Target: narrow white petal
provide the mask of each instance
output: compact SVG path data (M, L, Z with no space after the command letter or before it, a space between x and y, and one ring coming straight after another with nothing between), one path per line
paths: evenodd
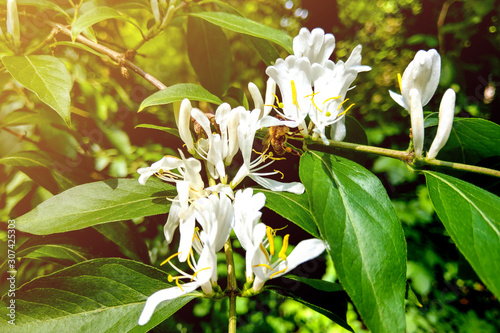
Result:
M156 307L162 302L167 300L171 300L193 291L199 287L200 285L197 281L188 283L182 285L182 290L178 287L173 287L161 290L156 292L149 297L146 302L143 310L137 323L142 326L148 323L152 316Z
M439 120L437 132L430 149L428 155L427 153L427 158L434 159L443 146L445 145L449 137L452 128L453 122L455 105L456 95L453 89L448 89L445 93L443 97L440 105L439 114Z
M299 265L305 262L315 258L322 254L325 249L325 242L319 239L311 238L313 239L304 240L299 243L287 258L286 262L282 262L277 270L287 269L281 274L277 274L276 277L280 276L287 273L295 268Z
M193 140L190 129L192 105L188 99L184 99L181 103L179 114L178 125L179 133L180 137L186 145L189 152L194 152L194 145Z
M403 96L394 92L390 90L389 91L390 97L397 103L404 108L404 109L409 110L409 106L407 105L406 104L403 99Z
M423 112L420 95L417 89L413 88L410 92L410 109L411 125L413 141L414 151L416 156L420 158L422 155L424 140L424 123Z
M274 180L250 174L249 177L257 183L267 189L280 192L284 191L296 194L300 194L304 193L305 189L304 185L299 182L295 182L285 183Z

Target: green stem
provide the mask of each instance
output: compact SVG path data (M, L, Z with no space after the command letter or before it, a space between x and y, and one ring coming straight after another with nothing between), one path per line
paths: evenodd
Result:
M228 278L226 294L228 294L229 298L229 316L228 333L236 333L236 299L238 291L237 289L233 253L230 239L229 238L224 247L226 256L227 267L228 271Z
M398 159L411 165L422 165L424 164L450 168L452 169L471 172L488 175L496 177L500 177L500 171L492 169L476 166L452 162L438 160L436 159L426 159L424 158L416 159L413 152L396 150L376 147L352 143L329 140L329 146L337 148L352 150L360 152L369 153ZM308 144L324 145L320 142L306 140Z
M446 167L458 170L473 172L498 177L500 177L500 171L482 167L452 162L438 160L436 159L428 160L424 159L423 162L429 165L433 165L437 166Z

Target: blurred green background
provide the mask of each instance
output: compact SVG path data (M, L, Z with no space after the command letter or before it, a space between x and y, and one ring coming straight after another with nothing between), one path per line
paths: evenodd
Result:
M388 89L398 91L397 73L402 73L417 50L435 48L441 53L442 65L441 81L436 94L425 110L437 112L443 92L451 86L457 93L458 117L480 117L500 123L500 101L495 90L500 83L500 38L499 29L500 2L491 0L449 1L390 0L386 1L308 0L242 1L226 1L247 17L295 36L301 27L320 27L336 36L336 47L331 60L346 60L356 44L363 44L363 64L371 66L373 71L360 74L349 97L357 105L349 112L365 129L370 144L393 149L407 149L410 117L388 96ZM39 54L53 54L63 59L75 81L72 92L72 129L68 129L58 115L37 99L35 95L13 82L5 71L0 73L0 159L20 155L39 162L41 166L0 164L0 216L3 221L22 215L47 198L77 184L117 177L136 177L137 168L159 160L164 154L173 154L183 145L177 138L159 131L134 127L143 123L175 127L172 106L152 107L138 114L139 103L156 89L133 72L127 80L110 60L67 45L49 44ZM404 228L408 245L408 280L422 307L407 302L407 332L500 332L500 307L498 301L484 286L452 242L435 214L422 178L409 171L402 162L382 157L373 159L356 155L356 160L372 170L386 186ZM118 246L109 239L113 231L96 228L62 235L31 237L18 233L19 251L19 285L35 277L55 271L82 259L52 260L44 251L44 244L72 244L86 259L104 256L131 257L131 245ZM239 332L341 332L345 331L321 315L295 302L271 293L264 293L253 299L238 299ZM139 51L134 62L169 86L176 83L197 83L198 79L189 60L185 17L176 17L163 34L148 42ZM224 332L227 319L227 303L202 300L191 303L157 328L154 332ZM264 91L266 66L240 35L225 30L231 49L230 91L224 100L235 102L251 80ZM129 222L148 246L136 245L141 258L157 266L171 251L165 246L162 231L165 215ZM94 27L97 37L102 44L122 53L141 39L135 28L124 21L108 20ZM144 27L153 24L147 1L90 1L83 4L82 12L99 2L120 7ZM30 43L41 42L50 31L50 26L29 22L21 16L21 35ZM439 157L443 159L481 165L500 166L498 156L482 160L473 156L459 155L445 148ZM480 185L499 195L498 180L457 173L462 178ZM317 261L323 268L314 273L331 281L336 279L332 264L323 259ZM366 329L355 310L350 305L347 319L355 330L362 332ZM204 9L220 10L216 3L208 3ZM243 267L243 256L236 254L237 266ZM275 215L267 211L263 218L273 221ZM6 239L5 227L2 223L1 241ZM239 281L243 281L243 270L239 269ZM2 276L2 294L7 290ZM430 132L427 137L429 145L434 135ZM224 280L224 269L220 269L220 280ZM36 12L32 7L22 10Z

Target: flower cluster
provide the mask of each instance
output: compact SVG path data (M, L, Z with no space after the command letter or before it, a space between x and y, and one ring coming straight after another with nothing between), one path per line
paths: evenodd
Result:
M285 123L288 127L297 128L303 136L308 137L311 133L313 141L321 137L324 144L328 145L329 141L325 132L329 125L331 140L342 141L346 135L345 120L345 114L354 104L348 105L347 93L359 72L370 71L370 67L361 65L361 45L356 46L346 62L340 61L335 63L329 59L335 47L335 37L331 34L326 34L319 27L310 32L303 27L293 41L293 54L284 59L278 59L274 65L267 68L266 72L276 83L280 90L283 102L278 104L275 108L286 121Z
M413 143L413 148L417 159L422 157L424 142L424 125L423 108L430 100L433 96L437 88L440 78L441 59L437 51L433 49L426 51L421 50L417 52L414 58L407 67L402 76L398 76L401 91L401 95L389 90L391 96L397 103L410 112ZM456 96L455 92L450 88L445 93L440 104L438 129L435 138L427 155L427 159L434 159L437 155L439 151L446 143L450 134L453 122Z
M284 119L269 116L275 99L276 82L269 78L265 99L253 82L248 85L254 104L254 110L247 110L243 107L232 108L226 103L220 105L212 115L194 107L188 99L183 100L180 106L178 121L179 134L191 157L179 150L179 157L167 156L147 167L138 169L139 183L144 184L153 175L176 186L177 194L172 203L164 230L167 243L171 242L175 232L179 228L180 238L177 252L165 260L180 275L169 279L177 286L158 291L149 297L139 320L139 324L143 325L149 321L156 307L160 302L178 297L200 288L206 296L212 296L217 289L217 264L216 255L225 245L233 229L246 254L246 277L251 293L259 292L266 281L287 273L302 263L318 256L325 250L324 241L317 239L302 240L291 253L287 255L289 235L284 235L282 249L275 249L275 239L277 231L261 222L261 210L266 200L264 193L254 193L253 188L237 189L238 185L247 177L266 189L302 194L305 187L299 182L285 183L268 177L282 174L268 167L277 159L270 153L258 153L253 149L256 132L262 128L285 125L292 126L298 122L290 117L288 109L283 107ZM171 262L176 257L181 262L186 262L193 273L185 272ZM312 104L319 93L311 93L307 101ZM328 57L333 49L329 49L316 56ZM234 159L238 155L241 165L234 170ZM300 52L303 36L294 43ZM325 58L322 65L317 67L317 71L326 71ZM332 103L328 100L323 111L328 112ZM202 169L206 169L206 183L202 174ZM335 68L332 62L328 67ZM237 171L231 173L229 169Z
M277 159L270 153L254 151L255 133L262 128L273 127L294 128L304 138L321 139L326 146L330 140L341 141L346 136L345 114L354 104L348 105L347 93L359 72L370 71L370 67L361 65L361 45L356 46L347 61L332 62L329 58L335 46L334 36L319 29L309 31L303 27L293 41L294 54L279 60L265 70L269 77L264 98L255 84L249 83L248 88L255 107L251 110L240 107L233 108L227 103L221 104L214 113L205 113L192 105L187 98L180 105L178 120L179 135L191 157L179 150L179 157L166 156L149 167L138 169L139 183L143 184L153 175L176 186L177 196L173 199L164 232L167 243L171 242L177 229L180 233L178 251L163 262L170 264L180 275L168 278L177 285L155 293L149 297L138 323L143 325L149 321L156 307L160 302L181 296L201 288L204 294L210 297L219 289L217 282L217 252L221 251L233 230L245 252L247 285L246 295L259 292L267 280L282 276L305 261L315 258L325 250L325 243L318 239L302 240L291 253L287 254L289 235L284 235L281 249L275 248L275 239L277 231L261 222L262 212L267 197L262 193L255 193L252 188L236 189L247 176L265 189L302 194L305 187L299 182L284 183L268 177L282 173L269 167ZM390 92L392 98L411 113L414 154L421 159L423 147L423 108L429 101L437 88L440 72L440 57L435 50L418 52L400 79L401 95ZM438 132L426 158L433 159L445 143L450 133L456 94L450 88L444 95L440 110ZM193 273L184 272L171 262L176 257L181 262L186 262ZM282 101L275 95L278 86ZM235 160L242 161L235 169ZM274 109L276 117L269 115ZM330 127L329 138L325 132ZM201 175L204 168L206 179Z

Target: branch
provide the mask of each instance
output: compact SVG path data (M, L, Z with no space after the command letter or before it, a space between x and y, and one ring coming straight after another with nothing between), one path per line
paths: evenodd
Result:
M100 44L96 43L81 35L76 37L76 41L85 45L89 47L102 54L107 56L120 65L123 69L128 68L132 70L141 76L153 85L160 91L168 87L159 80L136 65L129 59L133 58L134 52L119 53ZM61 24L51 22L50 24L60 32L70 37L71 37L71 30L67 27ZM126 76L126 72L122 70L122 73Z

